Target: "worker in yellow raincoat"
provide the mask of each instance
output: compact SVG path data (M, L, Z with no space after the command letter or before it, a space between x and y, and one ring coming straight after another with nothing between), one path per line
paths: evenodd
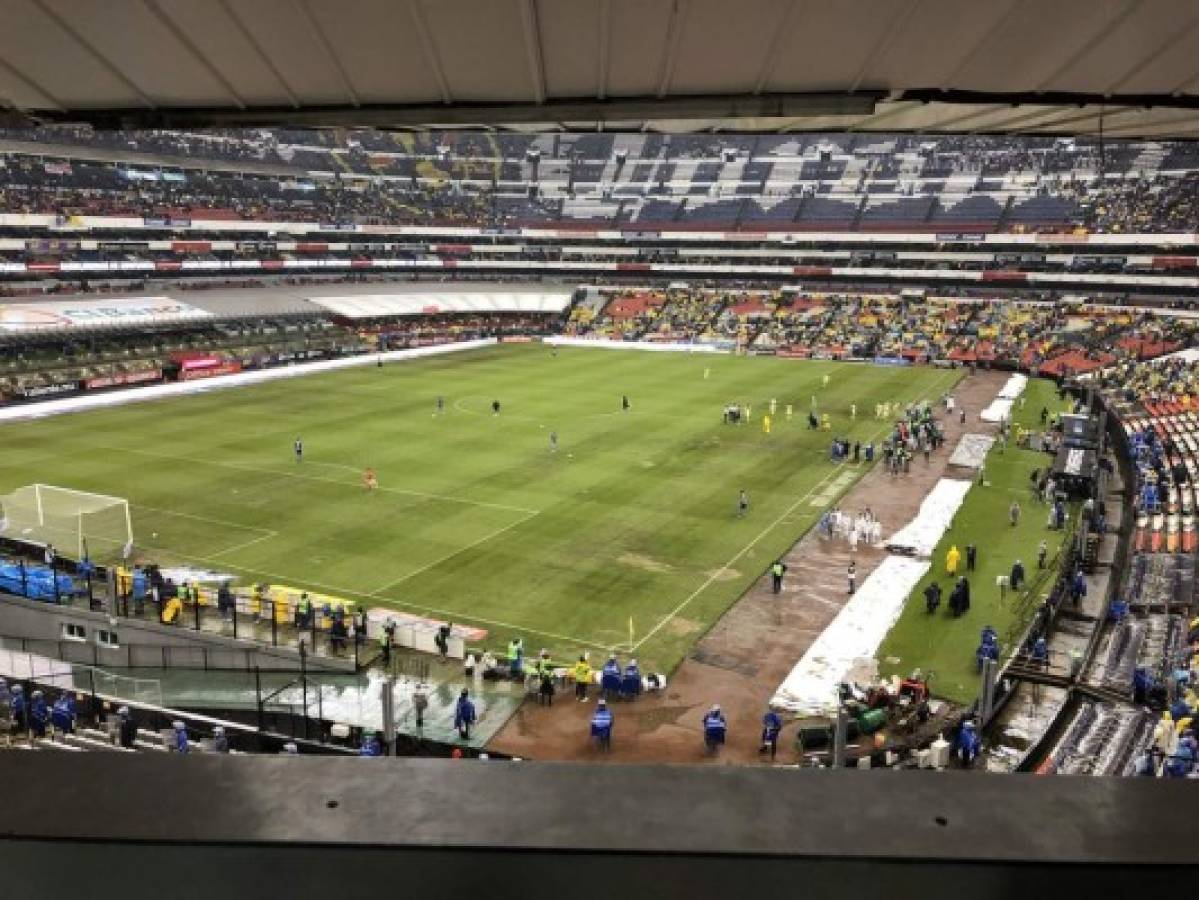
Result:
M183 610L183 605L181 600L177 596L171 598L166 604L161 615L162 622L165 624L173 624L177 622Z
M956 545L951 545L951 548L947 551L946 558L946 573L951 576L956 575L957 569L960 562L961 555Z

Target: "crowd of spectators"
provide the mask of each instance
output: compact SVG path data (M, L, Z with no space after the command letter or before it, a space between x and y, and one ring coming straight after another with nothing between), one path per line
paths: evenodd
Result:
M1107 233L1152 232L1188 232L1196 230L1199 219L1199 173L1192 172L1180 177L1157 176L1149 179L1134 179L1109 183L1103 187L1072 186L1069 190L1077 204L1080 225L1090 231Z
M778 138L725 135L513 135L466 131L409 133L251 129L247 130L98 132L82 126L0 131L0 140L23 142L0 159L5 166L0 211L255 219L384 222L388 223L467 222L488 226L525 222L579 221L613 223L674 221L734 228L777 220L841 229L911 227L942 222L993 230L1029 224L1022 219L1004 220L1005 204L1047 198L1060 202L1041 211L1034 224L1054 228L1087 227L1102 231L1193 231L1199 227L1195 174L1184 168L1196 159L1170 144L1153 145L1149 171L1134 171L1146 145L1111 142L1103 149L1085 140L913 135L820 135ZM862 164L855 182L843 185L842 175L855 155ZM794 198L794 203L758 203L764 196ZM45 145L45 155L29 155L29 142ZM114 152L130 156L127 163L104 162ZM722 201L694 202L708 195L727 197ZM865 198L872 213L856 213ZM1185 170L1159 168L1171 160Z
M1127 402L1176 403L1199 410L1199 363L1185 356L1171 355L1152 360L1127 360L1101 374L1098 379L1101 386L1121 397Z
M853 292L801 292L690 289L661 291L613 291L600 309L577 305L567 324L568 334L609 339L715 343L749 352L865 358L886 357L916 361L947 360L962 364L1015 365L1053 377L1082 375L1123 361L1153 358L1189 345L1197 330L1189 320L1123 310L1098 309L1077 303L911 298L892 294Z

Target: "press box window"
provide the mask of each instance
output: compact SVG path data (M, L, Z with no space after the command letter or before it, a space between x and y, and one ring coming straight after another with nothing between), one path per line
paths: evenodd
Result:
M119 639L118 634L114 631L101 629L96 632L95 638L97 645L104 647L113 648L119 647Z
M64 623L62 626L62 636L64 640L79 641L86 641L86 630L84 626L76 623Z

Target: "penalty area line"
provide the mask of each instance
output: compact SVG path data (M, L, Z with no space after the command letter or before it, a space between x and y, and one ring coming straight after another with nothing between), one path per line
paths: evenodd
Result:
M532 513L519 520L495 530L470 543L456 549L386 584L374 591L371 595L378 595L459 555L477 547L535 518L540 513Z
M272 539L278 536L278 532L270 532L257 537L235 545L215 552L211 555L214 559L246 549L261 542Z
M188 513L163 509L138 503L130 502L130 507L135 510L140 509L155 513L172 516L239 530L256 532L269 536L274 536L277 532L263 527L251 526L224 520Z

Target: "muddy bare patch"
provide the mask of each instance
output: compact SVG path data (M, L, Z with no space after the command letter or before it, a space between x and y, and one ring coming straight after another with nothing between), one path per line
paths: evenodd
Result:
M669 564L655 559L649 556L641 554L626 552L617 557L617 563L657 574L668 574L673 571L673 567Z
M661 706L647 709L643 708L637 711L634 719L637 731L642 734L652 732L664 726L679 724L679 721L694 707L683 705L674 705L670 706Z
M667 622L664 627L665 630L674 635L687 636L697 633L703 627L701 623L694 620L676 616Z

